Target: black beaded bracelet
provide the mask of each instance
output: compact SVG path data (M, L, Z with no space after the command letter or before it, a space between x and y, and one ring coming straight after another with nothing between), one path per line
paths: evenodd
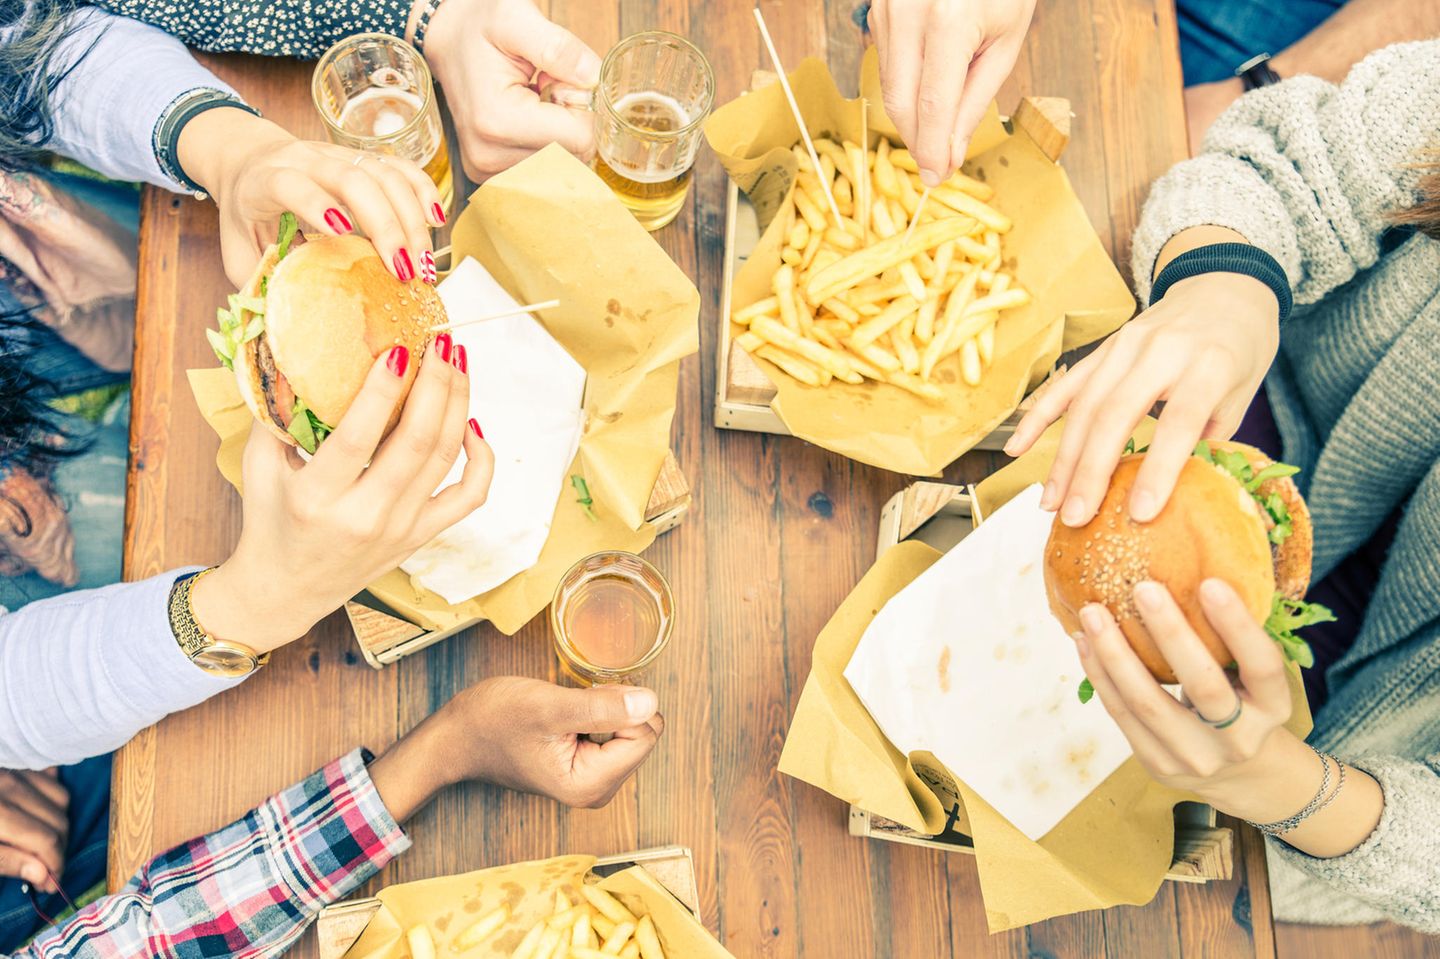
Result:
M444 0L426 0L424 8L421 12L415 26L413 44L420 53L424 54L424 46L431 19Z
M1276 296L1279 309L1279 322L1283 324L1291 312L1293 300L1290 284L1283 268L1270 254L1255 246L1244 243L1227 242L1207 245L1183 253L1171 260L1153 281L1149 305L1153 306L1179 281L1207 273L1222 272L1245 275L1264 283Z
M226 107L236 108L260 117L260 112L233 94L223 90L211 88L198 88L184 93L170 104L157 122L153 135L153 146L158 164L166 175L180 183L198 197L204 198L206 189L186 174L178 160L178 143L185 126L198 115L211 109Z

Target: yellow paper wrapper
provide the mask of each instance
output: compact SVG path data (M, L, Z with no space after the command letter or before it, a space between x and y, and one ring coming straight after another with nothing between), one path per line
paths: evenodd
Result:
M411 959L404 937L409 928L428 923L439 956L465 955L466 959L498 959L509 957L535 923L553 914L555 889L563 891L573 904L582 902L580 890L596 860L590 856L564 856L390 886L377 895L382 905L345 957L349 959ZM684 907L640 865L599 880L598 885L619 899L633 914L651 916L666 955L672 959L734 959ZM512 912L506 923L479 946L458 951L450 947L475 921L505 904Z
M1132 757L1038 842L1026 837L928 753L902 754L887 740L842 675L868 625L882 606L942 555L931 547L911 540L886 551L837 610L816 641L812 664L782 754L779 769L871 812L932 836L943 830L954 797L962 806L955 829L972 837L989 929L996 932L1075 912L1151 901L1174 857L1173 805L1191 797L1157 784ZM1022 489L1045 479L1063 424L1055 424L1030 452L977 486L981 515L991 514ZM1312 726L1298 670L1291 668L1290 683L1295 708L1287 728L1303 737ZM1150 420L1135 432L1137 445L1146 445L1155 425Z
M964 171L996 188L992 205L1014 219L1014 230L1002 237L1004 265L1033 297L1030 305L1004 313L997 325L994 361L976 388L964 384L955 355L936 368L935 380L945 393L944 400L930 402L889 384L806 386L756 357L778 391L770 406L794 435L862 462L911 475L935 475L1003 423L1064 351L1100 338L1122 325L1134 312L1134 299L1103 248L1062 168L1050 160L1024 131L1006 132L993 105L971 142ZM791 150L800 134L778 83L737 98L716 112L705 124L706 138L733 179L754 203L763 232L757 246L735 276L731 306L737 309L769 296L784 240L794 220L793 206L785 202L794 186L797 165ZM824 63L807 58L789 78L811 136L861 141L861 101L843 99ZM861 68L861 92L869 100L870 148L883 136L902 146L882 108L875 55L871 50Z
M698 291L592 171L554 144L490 180L473 195L451 234L453 263L473 256L521 303L558 299L562 304L535 317L586 370L586 425L576 458L566 473L586 477L599 521L588 519L567 482L561 490L546 543L537 564L496 588L462 604L449 605L396 569L370 585L370 593L412 622L434 631L488 618L502 633L513 634L547 605L562 574L581 557L603 550L643 551L657 535L643 520L655 482L669 450L680 359L698 350ZM222 439L216 462L225 478L239 489L241 459L250 420L229 370L190 370L190 382L202 415Z

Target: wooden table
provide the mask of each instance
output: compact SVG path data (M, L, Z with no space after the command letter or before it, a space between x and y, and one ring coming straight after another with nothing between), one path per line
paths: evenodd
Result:
M821 626L873 560L879 508L908 478L859 465L792 439L714 430L711 415L725 180L717 162L705 157L685 212L656 237L703 291L701 356L682 364L675 451L695 490L695 505L681 528L658 541L648 555L674 582L679 618L676 643L654 676L669 727L654 756L605 811L567 811L548 801L478 785L448 793L408 825L416 846L378 880L395 882L573 851L603 854L677 842L694 849L706 920L738 957L1187 956L1274 956L1275 947L1262 846L1253 832L1241 830L1235 880L1200 886L1166 883L1151 905L1069 917L987 937L973 858L850 838L842 802L776 773L778 756ZM537 620L512 640L481 627L377 673L362 661L336 615L240 688L144 732L118 754L110 877L116 885L154 851L220 825L337 754L361 744L380 750L467 684L492 674L556 675L545 624ZM213 362L201 332L229 289L221 272L212 206L151 191L144 197L126 575L138 579L186 563L216 563L239 534L240 503L212 466L216 440L195 411L183 370ZM1021 92L1068 96L1077 115L1065 165L1092 219L1123 269L1129 237L1150 181L1186 153L1174 15L1169 0L1067 0L1043 4L1001 106L1011 108ZM628 33L659 26L689 36L708 54L717 74L720 103L738 94L765 59L746 3L551 0L550 13L601 50ZM766 17L788 63L821 54L851 90L861 52L848 1L764 2ZM322 136L308 98L308 65L220 56L211 62L273 118L304 135ZM969 455L946 474L952 480L976 480L995 466L992 455Z

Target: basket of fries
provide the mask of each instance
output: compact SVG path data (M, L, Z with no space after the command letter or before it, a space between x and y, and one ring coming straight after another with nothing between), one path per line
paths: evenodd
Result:
M731 176L715 422L724 427L793 434L860 461L914 475L933 475L977 445L1000 446L1017 407L1048 374L1062 351L1091 342L1118 328L1134 311L1134 301L1056 161L1069 139L1069 103L1049 97L1024 100L1006 128L994 108L976 133L965 168L929 191L878 102L878 72L872 54L862 67L860 99L843 99L824 64L808 59L788 77L805 128L796 123L778 86L758 75L755 90L722 108L707 122L706 135Z

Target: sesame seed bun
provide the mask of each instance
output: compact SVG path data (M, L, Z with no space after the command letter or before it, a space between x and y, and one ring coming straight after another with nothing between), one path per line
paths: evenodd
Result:
M277 403L261 372L264 349L283 382L324 424L337 427L358 393L376 359L396 345L405 345L413 352L402 392L385 428L386 435L395 425L418 370L420 356L431 337L432 328L445 322L446 314L436 291L418 279L403 284L388 272L368 239L351 236L311 238L293 247L282 261L271 247L245 292L258 296L261 276L267 276L264 344L257 339L245 345L243 364L236 364L242 395L258 419L292 446L298 444L277 421L277 406L284 406L287 419L289 403Z
M1144 453L1122 458L1096 517L1084 527L1070 528L1056 519L1044 554L1044 574L1051 610L1069 633L1080 631L1079 610L1093 602L1107 607L1143 663L1161 683L1174 683L1178 679L1143 624L1132 599L1135 585L1148 579L1166 585L1195 632L1217 662L1227 666L1234 660L1200 608L1198 589L1207 578L1220 578L1233 587L1257 623L1267 620L1277 585L1276 568L1263 511L1244 485L1223 469L1195 456L1186 461L1169 502L1154 520L1140 524L1130 519L1128 502ZM1308 586L1308 513L1292 513L1297 531L1303 526ZM1227 448L1249 450L1230 443Z

